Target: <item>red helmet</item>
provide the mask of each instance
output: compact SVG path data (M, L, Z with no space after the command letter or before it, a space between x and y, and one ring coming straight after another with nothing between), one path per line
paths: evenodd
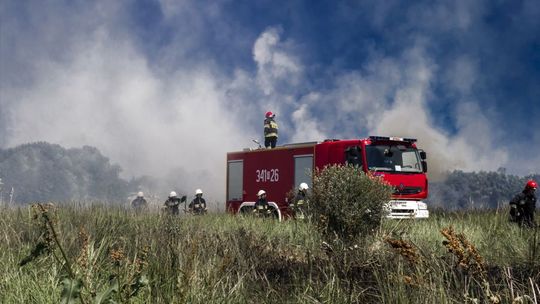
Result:
M538 188L538 184L533 180L529 180L527 183L525 188L528 189L536 189Z
M276 116L270 111L267 111L269 112L266 112L265 117L268 118Z

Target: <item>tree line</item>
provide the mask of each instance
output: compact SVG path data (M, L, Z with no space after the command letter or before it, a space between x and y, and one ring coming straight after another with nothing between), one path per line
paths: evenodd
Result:
M97 148L89 146L67 149L55 144L44 142L35 142L7 149L0 149L0 177L3 183L3 200L6 201L9 194L13 188L13 202L23 204L37 201L42 202L53 201L57 202L74 201L108 201L112 202L125 200L130 189L130 183L120 177L121 167L115 164L111 164L108 158L102 155Z
M536 174L525 176L519 176L506 173L506 169L502 168L496 171L465 172L460 170L448 172L444 181L429 183L429 197L427 201L431 206L447 209L495 208L506 206L511 198L516 194L522 191L527 180L532 179L540 181L540 174Z
M0 149L0 198L7 201L12 188L14 189L13 202L22 204L34 202L98 201L120 203L125 203L129 195L141 189L146 190L150 189L157 193L165 191L157 179L147 176L138 177L127 180L121 177L122 168L116 164L112 164L97 148L89 146L67 149L59 145L45 142L35 142L7 149ZM465 172L458 170L448 172L444 181L430 183L428 203L433 207L448 209L493 208L506 205L513 196L522 190L527 180L532 178L540 182L540 174L521 176L507 174L506 169L502 168L496 171Z

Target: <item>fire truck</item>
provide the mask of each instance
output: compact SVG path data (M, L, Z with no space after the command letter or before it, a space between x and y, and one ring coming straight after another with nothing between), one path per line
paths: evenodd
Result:
M313 168L323 169L327 166L336 164L357 166L367 173L380 177L394 187L391 201L387 203L388 218L428 218L429 214L426 203L422 202L428 196L428 188L426 152L416 147L416 139L395 137L372 136L362 139L328 139L321 142L311 142L288 144L271 149L260 148L256 149L247 148L242 151L227 153L226 211L233 213L245 213L251 211L257 199L257 192L262 189L266 191L269 204L275 216L280 220L289 216L288 195L304 181L311 189Z

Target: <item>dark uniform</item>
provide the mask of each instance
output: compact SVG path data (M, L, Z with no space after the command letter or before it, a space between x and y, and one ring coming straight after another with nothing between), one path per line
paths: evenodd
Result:
M305 191L299 190L295 198L291 204L290 203L289 207L293 212L294 218L297 219L305 219L307 210L308 204L307 196Z
M180 198L176 197L170 197L165 201L164 206L165 206L168 213L174 215L178 215L179 213L179 207L182 201Z
M189 205L189 211L193 213L198 215L206 213L206 204L205 199L199 196L196 196L191 202Z
M257 217L268 217L271 215L271 211L269 207L268 201L267 201L266 197L263 198L259 197L259 198L256 203L255 203L253 212L254 212Z
M270 148L275 148L276 146L278 135L278 126L276 122L275 123L274 118L275 117L271 116L265 119L264 124L265 148L266 147L267 148L272 147Z
M513 198L510 202L511 208L510 212L511 220L525 226L530 227L535 227L534 216L535 211L537 198L534 191L526 189L521 193L520 193Z
M137 211L139 211L145 209L147 206L148 205L146 200L142 197L138 197L134 199L131 204L133 208Z

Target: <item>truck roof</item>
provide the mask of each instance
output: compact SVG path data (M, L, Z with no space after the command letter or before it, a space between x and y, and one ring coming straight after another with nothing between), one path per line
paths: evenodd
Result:
M314 141L312 142L308 142L294 143L286 144L279 146L274 147L276 148L271 149L267 149L263 147L259 148L245 148L241 151L236 151L228 152L227 154L243 153L247 153L266 152L280 150L286 150L290 149L299 148L313 147L316 145L320 143L321 142Z
M370 136L366 138L354 139L326 139L323 141L315 141L295 143L289 143L276 147L272 149L260 148L251 148L247 147L240 151L236 151L228 152L227 154L247 153L264 152L280 150L285 150L299 148L313 147L319 144L338 142L356 142L360 141L383 142L403 142L409 144L414 144L417 140L413 138L390 137L386 136Z

